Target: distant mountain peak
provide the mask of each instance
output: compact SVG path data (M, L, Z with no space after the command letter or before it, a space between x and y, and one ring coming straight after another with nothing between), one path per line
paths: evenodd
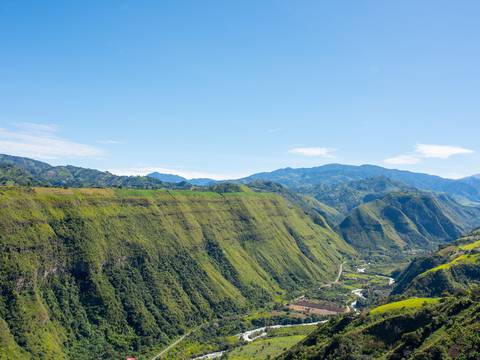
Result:
M147 175L147 176L164 182L177 183L183 182L187 180L187 179L181 176L173 174L168 174L156 172L153 172Z
M147 177L154 178L163 182L174 183L188 182L189 184L199 186L207 186L216 183L215 179L205 178L200 178L188 179L178 175L172 174L167 174L156 172L154 172L147 175Z

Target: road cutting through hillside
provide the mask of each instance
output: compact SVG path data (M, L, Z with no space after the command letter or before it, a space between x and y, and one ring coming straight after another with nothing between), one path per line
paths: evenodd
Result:
M199 326L189 331L173 342L164 349L159 353L151 358L150 360L157 360L159 359L178 344L184 339L188 336L195 331L201 327Z
M337 284L339 281L341 277L343 270L343 266L345 263L346 262L342 262L340 265L339 270L337 277L333 283L333 284Z
M344 260L339 266L339 270L337 275L334 281L333 281L322 286L323 287L329 287L335 284L338 284L343 273L343 267L346 263Z

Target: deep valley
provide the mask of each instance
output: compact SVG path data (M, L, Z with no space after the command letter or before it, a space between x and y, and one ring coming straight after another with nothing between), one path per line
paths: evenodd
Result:
M412 187L411 175L407 184L381 176L360 180L329 178L327 193L312 194L307 181L303 190L282 178L283 185L267 180L220 182L203 186L181 182L173 183L115 176L91 170L69 168L68 176L34 160L3 156L0 193L0 359L120 359L133 356L137 359L274 359L455 358L478 359L478 293L480 284L479 231L473 231L480 223L480 209L471 195L467 204L460 195ZM395 329L390 335L385 329Z

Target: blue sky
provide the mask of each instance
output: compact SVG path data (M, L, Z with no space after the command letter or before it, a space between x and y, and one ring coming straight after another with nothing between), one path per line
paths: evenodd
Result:
M232 178L282 167L308 167L334 162L350 164L366 163L456 177L480 173L480 90L480 28L478 24L480 2L474 1L204 1L41 1L0 0L0 152L31 157L55 164L70 164L108 170L123 174L144 173L154 169L194 177Z

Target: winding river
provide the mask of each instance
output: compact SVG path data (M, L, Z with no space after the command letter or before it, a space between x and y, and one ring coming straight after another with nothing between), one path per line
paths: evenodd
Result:
M276 325L260 327L255 329L246 331L242 333L235 335L239 338L245 342L251 342L263 337L267 336L267 329L272 329L288 327L297 326L311 326L321 324L328 322L328 320L324 320L316 322L300 324ZM214 359L219 358L227 352L225 351L218 352L214 352L190 359L193 360ZM359 298L365 298L363 295L363 289L355 289L350 292ZM350 305L354 312L358 314L359 310L357 307L357 298ZM388 279L389 283L388 284L389 286L393 285L395 282L394 278L378 275L376 276ZM357 272L361 273L365 273L365 268L357 268ZM340 275L342 270L340 269Z
M235 335L235 336L248 343L256 340L263 337L267 336L267 329L273 329L290 327L297 326L312 326L328 322L328 320L324 320L322 321L300 324L274 325L261 327L251 330L246 331L242 333ZM200 356L201 357L196 357L190 360L194 360L211 359L220 358L227 351L223 351L219 352L214 352Z
M355 289L350 292L355 295L359 298L365 298L363 295L363 290L365 289ZM357 306L357 299L355 299L350 305L350 306L356 314L357 312L358 314L359 310ZM393 278L379 275L377 275L375 276L387 279L389 280L388 285L391 286L395 283L395 280ZM358 269L356 270L359 272L360 272Z

